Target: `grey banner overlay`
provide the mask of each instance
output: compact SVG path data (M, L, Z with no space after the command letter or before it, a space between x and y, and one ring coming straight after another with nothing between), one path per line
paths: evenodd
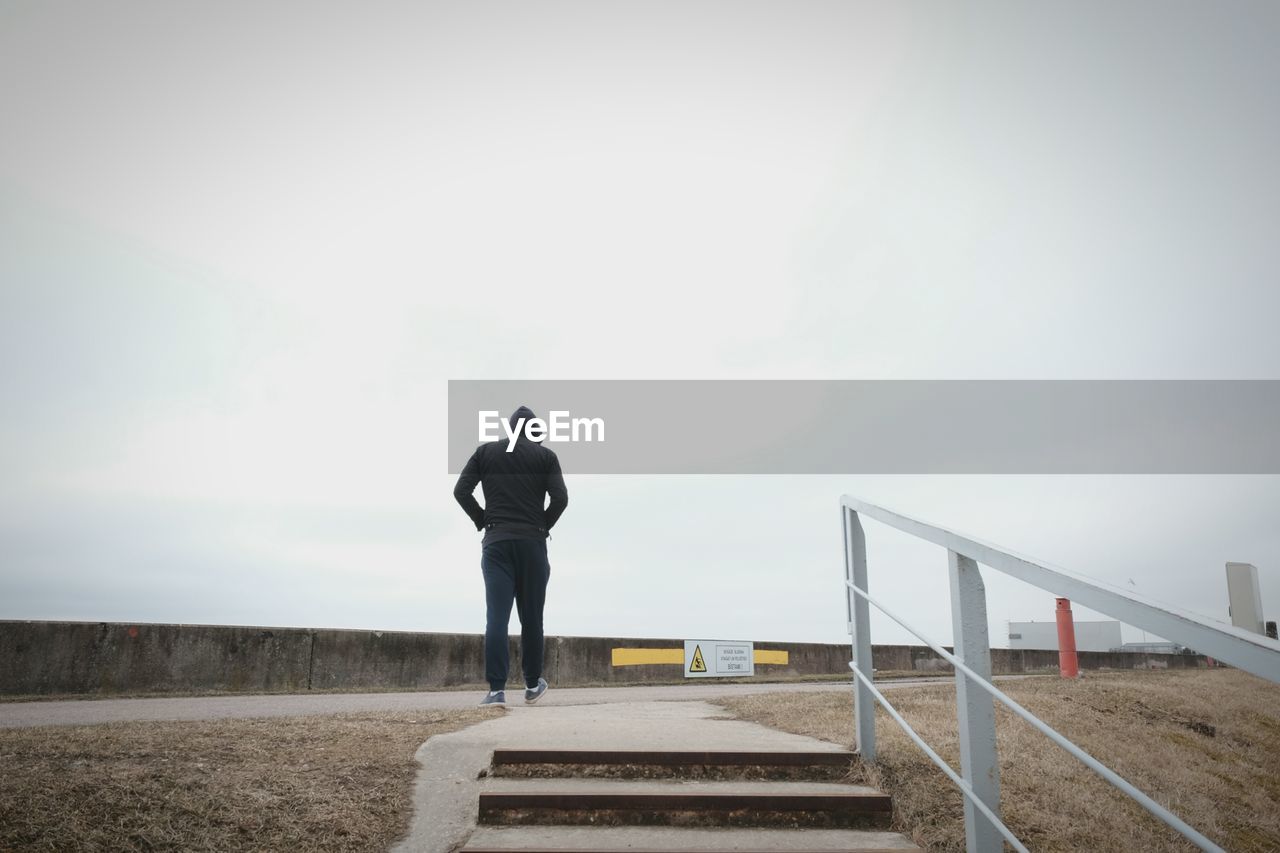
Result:
M602 418L606 425L604 442L550 442L567 474L1164 474L1280 474L1280 380L1099 381L1089 380L1040 381L600 380L450 380L448 384L448 472L457 474L478 444L478 412L497 409L504 418L523 404L545 419L551 410L567 411L572 418Z

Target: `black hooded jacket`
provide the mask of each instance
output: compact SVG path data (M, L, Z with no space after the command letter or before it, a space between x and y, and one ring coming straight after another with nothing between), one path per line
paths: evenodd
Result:
M479 530L485 530L484 543L521 538L545 538L567 506L568 496L559 461L555 452L527 439L522 428L512 452L507 452L510 440L505 439L480 445L466 464L454 488L454 496ZM536 415L523 405L509 418L512 429L522 418L526 423ZM485 503L483 509L473 495L477 484L482 485ZM544 499L548 494L551 502L544 507Z

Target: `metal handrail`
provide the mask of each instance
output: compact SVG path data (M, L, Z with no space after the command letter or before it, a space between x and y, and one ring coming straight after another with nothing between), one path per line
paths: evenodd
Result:
M942 759L905 720L874 684L869 677L851 662L849 667L855 675L922 751L954 782L964 795L992 822L1003 837L1020 853L1029 853L1028 849L1023 845L992 809L983 802L971 786Z
M1110 783L1124 792L1157 817L1205 850L1221 851L1220 847L1078 746L1041 720L948 652L943 647L920 632L864 591L847 582L849 587L922 641L960 672L971 679L994 697ZM859 670L851 664L851 668L860 674Z
M994 849L1003 837L1019 850L1025 850L999 818L999 774L996 753L993 698L997 699L1172 828L1204 850L1221 851L1217 845L1004 694L990 682L990 645L987 637L985 593L977 563L982 564L1207 653L1274 682L1280 682L1280 643L1226 625L1216 626L1192 614L1149 601L1132 593L1021 557L994 546L845 495L841 500L846 556L846 596L854 660L849 663L855 675L855 727L857 746L865 760L875 760L875 735L872 702L879 701L919 747L958 784L965 796L966 841L970 852ZM944 763L873 686L868 602L924 642L955 667L963 779ZM867 560L860 513L948 549L950 556L952 604L956 654L949 653L866 592ZM966 688L971 682L986 692L981 698Z
M1224 623L1215 623L1188 611L1156 602L1134 592L1017 554L1011 551L846 495L841 498L842 507L963 555L979 563L1134 626L1183 645L1275 683L1280 683L1280 641Z

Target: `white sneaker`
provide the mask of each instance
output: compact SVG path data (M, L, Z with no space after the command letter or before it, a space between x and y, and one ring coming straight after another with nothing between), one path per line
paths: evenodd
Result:
M536 702L547 690L549 686L545 678L539 678L537 686L533 688L526 688L525 693L525 700L526 704L531 704Z

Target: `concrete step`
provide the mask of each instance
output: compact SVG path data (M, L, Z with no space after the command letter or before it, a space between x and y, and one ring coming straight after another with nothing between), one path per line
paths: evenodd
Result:
M556 778L552 779L495 779L479 793L479 823L484 824L626 825L778 827L864 827L887 826L891 818L891 798L866 786L812 782L696 781L625 781L621 780Z
M493 771L496 776L662 778L735 778L837 780L847 777L857 757L855 753L843 750L738 751L718 750L669 750L640 749L622 750L545 748L537 749L498 748L493 754Z
M583 853L590 850L600 853L752 853L793 851L799 853L900 853L922 850L901 834L878 830L836 829L702 828L646 827L519 826L515 827L479 826L459 853Z

